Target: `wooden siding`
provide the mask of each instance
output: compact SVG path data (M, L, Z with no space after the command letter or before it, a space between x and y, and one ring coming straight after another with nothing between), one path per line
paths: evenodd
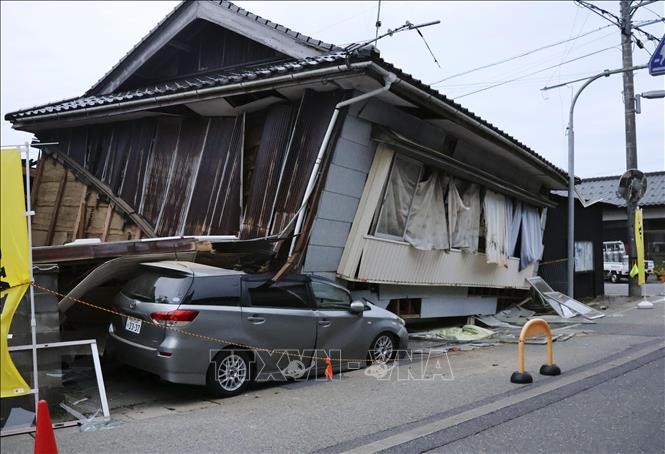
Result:
M151 57L130 77L123 84L118 87L116 91L130 90L166 80L188 75L255 63L288 59L289 57L265 45L202 19L197 19L186 27Z
M141 230L113 207L112 203L95 190L77 180L72 172L51 157L43 156L38 163L40 178L34 178L32 190L35 215L32 219L33 246L60 245L82 238L103 238L107 241L115 241L140 239L142 235Z

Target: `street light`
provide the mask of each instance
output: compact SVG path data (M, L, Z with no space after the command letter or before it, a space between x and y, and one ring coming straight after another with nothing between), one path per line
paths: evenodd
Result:
M665 98L665 90L655 90L651 91L645 92L636 95L635 100L636 98L636 113L639 114L641 113L641 98L652 99Z
M584 89L594 81L602 77L607 77L613 74L622 73L647 68L648 65L641 65L632 67L613 70L607 70L593 76L540 89L543 91L564 86L576 81L586 80L586 82L578 89L573 98L570 109L569 116L569 121L567 129L568 133L568 174L569 178L568 185L568 241L567 246L568 251L567 266L568 292L568 296L574 299L574 203L575 205L574 192L575 177L574 174L574 138L573 117L575 104L579 96Z

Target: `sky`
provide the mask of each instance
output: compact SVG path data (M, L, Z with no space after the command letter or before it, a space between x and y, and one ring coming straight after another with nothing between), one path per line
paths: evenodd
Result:
M620 31L606 20L571 1L475 2L381 2L382 32L399 27L407 21L417 24L440 19L441 24L421 29L441 67L436 64L419 35L412 30L384 38L377 43L383 58L428 84L450 78L432 86L522 142L558 166L567 170L567 138L565 134L571 98L582 82L543 92L541 88L621 67ZM71 2L1 1L1 142L3 146L30 141L31 134L13 130L3 116L11 111L82 95L179 3L178 2L78 1ZM596 80L580 96L575 108L575 174L583 178L622 174L626 169L624 116L621 74ZM378 2L281 2L237 1L238 5L266 18L313 37L340 45L374 38ZM663 99L642 100L642 113L636 116L637 130L638 169L645 171L665 170L665 105ZM653 77L644 70L635 72L635 93L665 89L665 76ZM665 16L665 1L659 1L637 10L634 21L650 21ZM634 47L634 65L646 64L657 43L639 35L647 50ZM449 79L459 73L513 57L581 35L577 39L500 64ZM665 34L665 23L644 26L645 30L660 38ZM595 2L593 3L618 15L619 1Z

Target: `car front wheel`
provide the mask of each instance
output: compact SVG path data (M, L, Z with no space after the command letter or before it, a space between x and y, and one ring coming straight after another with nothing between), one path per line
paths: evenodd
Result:
M375 338L370 347L369 352L369 363L386 363L395 358L396 351L396 342L394 337L390 334L386 333L382 333Z
M214 394L220 397L228 397L240 394L248 387L251 380L251 373L249 355L244 352L232 351L220 351L214 358L209 367L206 379L206 384L209 390Z

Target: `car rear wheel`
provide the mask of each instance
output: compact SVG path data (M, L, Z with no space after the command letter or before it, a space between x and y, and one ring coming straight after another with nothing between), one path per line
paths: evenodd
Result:
M386 363L394 359L396 352L396 342L394 336L388 333L381 333L375 338L370 347L369 352L369 363Z
M228 350L219 352L214 358L209 367L206 379L206 385L211 392L220 397L228 397L240 394L247 388L251 380L251 372L249 355L244 352Z

